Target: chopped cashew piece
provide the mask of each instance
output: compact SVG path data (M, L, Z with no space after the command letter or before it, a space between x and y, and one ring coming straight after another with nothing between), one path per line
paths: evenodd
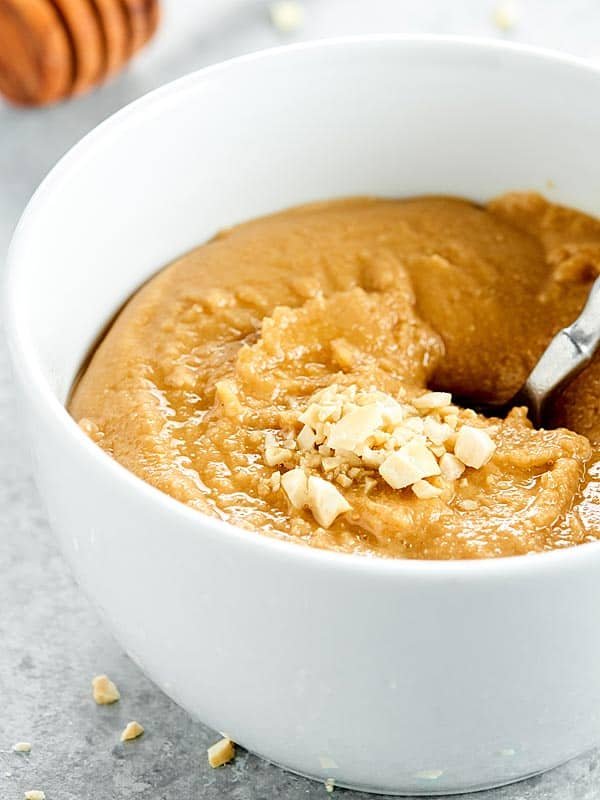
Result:
M424 420L419 417L411 417L404 422L402 427L407 430L420 435L424 433L425 423L424 425Z
M325 528L329 528L338 516L343 513L351 510L351 506L332 483L316 476L310 476L308 479L308 504L318 524Z
M299 446L302 450L311 450L316 442L316 436L312 429L308 425L304 425L297 437L297 442Z
M265 449L265 461L268 466L276 466L286 462L292 457L292 453L289 449L276 446L267 446Z
M412 399L412 405L418 409L437 409L442 408L451 404L452 398L451 394L446 392L428 392L418 397Z
M457 428L459 420L458 413L448 413L444 418L445 423L451 427L453 431Z
M271 476L270 480L271 486L274 491L279 491L281 484L281 474L279 471L275 471Z
M328 446L334 450L341 449L353 451L367 440L382 424L382 411L379 404L372 404L358 407L341 418L333 427L328 436Z
M344 338L340 338L331 341L331 349L333 357L335 360L344 371L350 370L354 366L357 356L357 352Z
M387 455L387 451L383 450L375 450L369 447L365 447L362 452L362 460L364 465L371 467L380 467Z
M379 468L379 472L386 482L395 489L400 489L409 486L423 478L440 475L440 468L435 457L422 441L413 439L399 450L390 454Z
M455 456L450 453L445 453L440 459L440 467L442 476L448 480L453 481L461 477L465 469L465 465Z
M443 445L453 434L453 429L448 424L438 422L432 418L426 418L424 421L424 432L428 439L435 445Z
M217 397L223 406L226 417L239 419L243 415L244 410L237 393L235 383L230 380L223 380L216 383L215 388Z
M496 447L489 435L482 429L466 425L459 430L454 449L454 453L466 466L478 469L488 463L495 451Z
M438 497L442 494L442 489L434 486L426 480L420 479L412 485L412 490L419 499L430 499Z
M105 675L100 675L92 678L93 699L98 704L112 704L120 699L120 692L114 683Z
M371 478L365 478L364 486L364 490L365 494L367 494L377 485L377 481L375 479Z
M213 768L216 768L229 762L235 757L235 744L228 738L223 738L207 749L209 765Z
M44 791L40 790L30 790L25 792L24 796L26 800L45 800L46 796Z
M144 729L142 725L135 721L130 721L127 725L121 734L121 741L123 742L132 740L137 738L144 733Z
M308 479L303 469L299 468L295 468L282 475L280 480L281 485L293 507L297 509L303 508L308 502Z
M337 475L335 481L343 488L349 488L352 484L352 479L347 475L341 473Z
M28 742L17 742L13 747L13 751L23 753L28 753L32 750L32 745Z

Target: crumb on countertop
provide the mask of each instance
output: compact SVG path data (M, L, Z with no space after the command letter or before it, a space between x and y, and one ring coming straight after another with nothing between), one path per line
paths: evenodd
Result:
M13 749L15 752L24 753L28 753L31 751L32 747L31 743L27 742L18 742L14 744Z
M100 675L92 678L93 698L97 704L112 704L120 699L120 692L114 683L105 675Z
M45 800L45 795L44 791L38 790L30 790L25 792L24 796L26 800Z
M209 747L207 751L209 764L212 768L216 768L230 762L235 756L235 745L229 738L225 737Z
M129 741L137 738L143 734L144 730L143 726L136 721L130 721L127 725L121 734L120 738L122 742Z

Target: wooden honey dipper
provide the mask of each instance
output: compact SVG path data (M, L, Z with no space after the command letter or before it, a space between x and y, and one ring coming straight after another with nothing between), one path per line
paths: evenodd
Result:
M86 92L120 69L153 35L158 25L160 12L158 0L0 0L0 93L13 103L29 106L43 105Z

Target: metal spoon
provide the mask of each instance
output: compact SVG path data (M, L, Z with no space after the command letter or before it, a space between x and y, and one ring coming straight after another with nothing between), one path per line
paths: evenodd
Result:
M600 343L600 276L592 286L585 306L580 314L572 324L558 332L551 341L521 388L513 398L504 403L474 403L465 398L454 397L454 403L474 408L478 412L487 416L504 417L514 406L527 406L528 414L535 427L541 427L548 407L548 402L555 393L569 382L589 364Z

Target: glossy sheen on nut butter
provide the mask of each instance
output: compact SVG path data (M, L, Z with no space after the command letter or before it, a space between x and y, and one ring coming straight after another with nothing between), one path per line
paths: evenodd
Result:
M353 199L306 206L237 226L168 266L130 300L97 350L74 393L69 410L99 445L138 476L188 505L241 526L323 548L389 557L440 559L498 557L569 546L600 537L598 468L600 359L581 374L556 403L552 430L534 431L519 410L503 421L477 420L469 410L459 412L463 421L490 429L497 447L491 461L480 469L468 469L437 498L420 499L408 489L394 490L374 472L377 483L366 492L362 484L340 489L352 508L325 530L308 511L294 509L271 476L282 468L264 463L265 434L286 432L316 391L333 383L411 397L429 387L471 397L507 399L517 390L554 333L575 318L600 267L600 221L548 203L536 194L505 195L483 208L457 198L431 197L402 200ZM215 393L222 380L232 392Z

